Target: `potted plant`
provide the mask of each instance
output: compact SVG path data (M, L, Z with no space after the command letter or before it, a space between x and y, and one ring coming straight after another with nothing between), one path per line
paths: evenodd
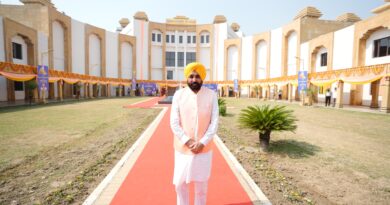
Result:
M266 152L268 151L271 133L273 131L290 131L294 132L297 127L296 123L297 119L295 117L292 113L292 110L288 110L283 106L277 106L271 107L270 105L256 106L249 106L241 111L238 121L241 128L245 128L254 131L258 132L259 136L260 146L261 151Z

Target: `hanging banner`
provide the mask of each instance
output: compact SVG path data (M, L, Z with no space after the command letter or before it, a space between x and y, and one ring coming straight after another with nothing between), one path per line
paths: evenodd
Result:
M306 71L299 71L298 74L298 90L299 92L303 91L307 89L308 76L308 72Z
M132 81L131 85L132 84L131 86L133 91L137 90L136 89L136 80L133 76Z
M234 92L238 92L238 79L234 79Z
M144 95L147 96L155 96L157 91L157 85L154 83L142 83L141 86L144 90Z
M40 65L38 65L37 70L37 76L38 90L39 92L44 91L48 91L49 85L49 78L48 74L49 74L48 70L48 66Z
M218 85L216 84L205 84L201 85L204 86L216 92L218 91Z

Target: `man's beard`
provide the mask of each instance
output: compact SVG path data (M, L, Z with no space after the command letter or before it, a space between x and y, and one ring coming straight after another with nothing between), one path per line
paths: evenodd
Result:
M200 83L196 82L188 83L190 82L187 83L189 87L193 92L197 93L201 88L203 82Z

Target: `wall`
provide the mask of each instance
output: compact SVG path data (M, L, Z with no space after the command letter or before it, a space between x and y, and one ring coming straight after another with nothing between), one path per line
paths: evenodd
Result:
M301 44L300 57L300 62L301 60L300 64L299 62L301 70L304 71L308 71L309 69L309 42L308 42Z
M298 74L297 73L297 68L296 64L297 58L296 60L297 52L297 34L296 32L292 32L289 36L287 41L288 41L287 61L287 69L288 67L287 75L289 76Z
M137 57L136 64L136 69L137 69L136 73L137 79L149 79L148 72L148 52L149 54L148 47L148 33L149 23L145 21L134 19L134 35L137 37L136 42Z
M106 77L117 78L119 77L118 72L118 34L107 31L106 31L105 37L106 35Z
M5 52L4 45L4 39L3 22L3 17L0 16L0 61L5 61L5 55L4 50ZM7 89L6 78L2 76L0 76L0 101L7 101Z
M247 37L243 37L242 40L242 45L241 64L241 80L251 80L252 78L252 55L252 49L253 37L251 36Z
M127 79L131 79L132 77L132 70L133 64L132 49L133 49L130 43L125 42L121 44L121 56L122 62L121 60L122 66L122 78Z
M96 35L92 34L93 35L90 35L88 39L89 39L89 67L88 65L89 70L89 74L93 76L101 76L101 51L100 49L101 45L101 41Z
M271 45L270 68L270 78L280 77L281 76L281 72L282 50L282 28L278 28L271 31Z
M49 64L48 57L48 38L44 33L40 32L38 32L38 52L40 56L39 55L38 61L40 65L47 65Z
M65 71L65 65L64 44L65 42L64 29L63 27L59 22L55 21L51 24L53 24L53 51L51 51L53 54L53 61L54 63L53 68L56 70ZM41 55L40 52L39 55Z
M221 23L219 24L214 24L214 57L215 61L214 62L214 74L213 72L214 79L212 80L224 80L224 40L227 39L227 27L228 27L227 23Z
M72 72L80 74L85 74L85 25L82 23L78 21L72 19L72 68Z
M257 52L257 66L256 64L257 74L256 79L265 79L267 74L266 72L267 62L267 50L268 52L267 43L264 41L260 41L262 42L258 43L256 48Z
M343 69L352 67L353 59L353 52L354 30L355 26L350 26L345 28L338 31L334 32L333 57L333 70Z
M239 59L238 53L238 49L236 46L232 46L228 48L227 53L228 51L227 70L227 79L225 80L231 80L238 79L238 57Z

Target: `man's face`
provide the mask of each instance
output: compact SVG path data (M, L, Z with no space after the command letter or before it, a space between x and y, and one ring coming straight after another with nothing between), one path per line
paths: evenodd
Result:
M203 82L200 76L197 72L193 71L192 72L188 77L187 80L188 87L189 86L192 91L197 92L199 91L201 87Z

